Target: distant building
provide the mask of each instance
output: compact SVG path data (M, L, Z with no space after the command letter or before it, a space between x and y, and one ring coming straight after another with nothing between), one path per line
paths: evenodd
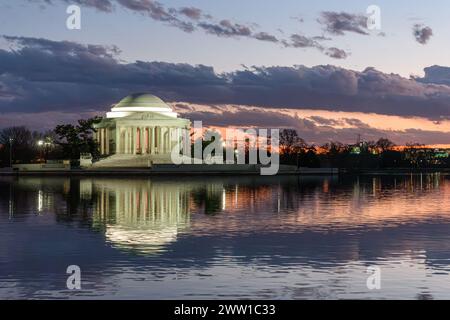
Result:
M409 161L412 164L420 166L425 164L430 165L443 165L447 164L450 156L450 149L446 148L432 148L424 146L410 146L403 149L405 155L405 159Z
M145 166L149 163L170 163L170 153L174 144L181 139L184 129L190 129L190 121L179 117L163 100L152 94L135 94L128 96L113 106L111 110L101 122L95 125L96 131L95 138L99 144L101 156L110 156L105 159L94 164L94 166Z

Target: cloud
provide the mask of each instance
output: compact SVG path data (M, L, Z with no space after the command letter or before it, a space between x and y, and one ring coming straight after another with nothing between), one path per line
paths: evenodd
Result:
M107 12L111 12L113 9L113 0L27 0L31 2L36 2L38 1L43 2L47 4L53 4L56 2L63 2L69 4L74 4L82 6L94 8L98 10L98 11Z
M250 27L239 24L233 23L228 20L223 20L216 24L212 23L200 23L198 26L206 31L207 33L214 34L221 37L232 37L241 36L248 37L252 35L252 31L251 31Z
M305 48L310 47L322 49L322 47L315 39L304 36L300 34L292 34L290 38L291 42L284 42L285 46L287 46L297 48Z
M325 50L326 55L336 59L346 59L348 56L347 52L341 49L333 47L332 47Z
M191 32L195 30L194 26L191 22L187 22L180 19L177 15L178 10L172 9L166 9L163 5L158 2L149 0L116 0L118 4L132 11L148 15L148 16L157 21L166 22L173 26L177 27L186 32ZM193 11L193 7L190 10L191 14ZM186 16L186 11L182 14Z
M275 36L271 35L267 32L261 31L254 34L250 27L246 25L232 22L227 19L223 19L218 22L211 22L212 16L208 14L204 14L201 9L194 7L183 7L179 8L167 7L159 2L151 0L59 0L59 2L70 3L74 3L88 7L94 8L103 12L112 12L115 6L118 6L140 14L146 15L154 20L167 23L184 31L190 33L194 31L198 28L208 33L221 37L248 37L263 41L278 42ZM57 0L40 0L48 4L53 4Z
M265 32L259 32L255 34L254 33L254 38L258 40L264 41L275 42L275 43L279 42L278 38L276 36L269 34Z
M193 20L199 20L202 18L203 14L201 9L193 7L184 7L180 9L179 8L178 12L183 15Z
M417 77L415 79L416 81L424 83L430 83L437 84L450 85L450 67L447 67L435 65L431 66L424 69L425 74L423 78Z
M318 19L318 22L324 26L324 30L329 33L335 35L343 35L347 32L357 33L363 35L369 35L367 28L367 16L360 14L352 14L344 12L337 12L325 11L321 13L321 18Z
M218 23L204 22L199 23L198 26L206 32L221 37L246 37L255 39L261 41L271 42L274 43L278 43L279 39L275 36L266 32L253 32L250 26L234 23L228 20L223 20Z
M359 119L342 117L336 114L327 118L319 116L306 116L300 117L297 112L279 109L263 109L255 107L251 107L228 105L197 105L186 103L174 103L172 108L183 117L198 121L203 121L203 126L216 127L270 128L294 128L308 143L320 145L330 141L340 141L344 143L354 143L359 133L366 140L376 140L382 137L386 137L394 141L398 144L405 144L409 142L418 142L428 144L449 144L448 132L410 128L402 130L392 130L375 128ZM0 114L0 128L16 125L25 125L34 130L43 131L52 129L60 123L73 123L80 119L103 114L97 111L83 112L52 111L50 112L28 113L13 112Z
M370 67L361 72L328 65L310 67L300 66L284 67L280 66L258 67L219 74L210 66L141 61L126 63L119 60L119 48L94 45L84 45L72 42L24 37L4 37L15 50L0 50L0 109L6 112L39 112L57 110L73 111L105 110L110 104L131 93L145 91L152 92L166 100L208 104L233 104L281 108L304 108L322 110L373 113L406 116L419 116L437 120L450 118L450 86L435 83L438 74L442 82L450 78L448 70L434 71L426 70L426 77L422 79L407 79L395 74L387 74Z
M213 127L217 127L270 128L292 128L296 130L301 137L311 144L320 145L330 141L340 141L344 143L354 143L360 134L364 140L377 140L382 137L386 137L399 144L405 144L409 142L419 142L427 144L446 144L450 142L447 132L409 128L405 130L388 130L375 128L356 118L326 118L318 116L300 117L294 112L286 114L285 110L270 109L262 110L261 108L238 106L215 106L195 105L183 103L175 103L174 109L184 117L199 121L200 120L206 125Z
M88 119L100 114L97 112L80 112L80 113L57 111L50 111L52 112L28 113L27 114L21 113L0 113L0 128L4 128L14 126L25 126L33 130L43 132L54 129L58 125L64 123L76 123L80 119Z
M430 27L422 25L423 24L415 24L413 27L413 34L417 42L423 45L427 44L433 35L433 31Z
M300 23L304 23L304 18L300 16L291 16L290 19L294 20Z
M299 34L292 34L289 41L283 40L282 43L285 47L302 48L315 48L322 52L326 55L332 58L337 59L345 59L349 56L347 52L339 48L333 47L328 48L322 45L319 41L331 40L324 37L319 36L313 37L307 37L303 35Z
M144 15L156 21L162 22L188 33L191 33L197 30L202 30L208 34L226 38L248 38L275 44L280 43L285 47L300 48L316 48L323 52L329 57L337 59L343 59L347 57L344 51L336 48L331 48L327 50L316 42L327 38L321 37L317 37L309 38L295 34L291 36L290 42L279 38L273 34L267 31L254 30L259 25L253 24L236 23L228 19L222 19L218 21L208 14L204 13L201 9L194 7L183 7L179 8L167 7L159 2L151 0L44 0L27 0L30 1L40 1L50 5L59 2L67 4L76 4L96 9L101 12L110 13L114 11L115 7L121 7L136 13ZM309 40L310 44L305 43Z

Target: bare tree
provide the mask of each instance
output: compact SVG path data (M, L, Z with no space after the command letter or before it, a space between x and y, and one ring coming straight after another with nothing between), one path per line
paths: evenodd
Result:
M12 127L6 128L0 131L0 144L3 145L2 151L0 156L2 164L6 165L6 164L10 165L10 155L12 155L12 163L17 162L27 162L31 161L35 159L37 154L37 147L35 137L37 134L36 132L32 132L24 126L17 127Z
M375 143L375 147L380 151L383 153L392 149L395 145L392 141L386 138L381 138Z
M280 152L283 154L297 154L301 152L307 148L308 146L306 142L301 138L297 134L296 130L292 129L283 129L280 133Z

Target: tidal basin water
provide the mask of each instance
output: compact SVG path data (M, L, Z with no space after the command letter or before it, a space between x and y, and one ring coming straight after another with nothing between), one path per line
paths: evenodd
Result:
M330 299L450 299L450 177L438 174L370 177L302 177L132 178L0 177L0 299L28 298L35 299ZM68 265L78 265L81 269L81 290L67 290ZM369 290L367 286L367 267L378 266L381 272L381 290Z

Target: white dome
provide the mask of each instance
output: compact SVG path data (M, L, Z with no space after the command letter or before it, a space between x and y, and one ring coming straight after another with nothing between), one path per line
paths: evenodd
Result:
M172 108L168 105L162 100L158 97L151 94L143 93L139 93L137 94L133 94L126 97L112 107L111 112L107 112L107 118L118 118L125 117L137 112L150 112L157 113L171 117L177 118L177 113L173 112Z

